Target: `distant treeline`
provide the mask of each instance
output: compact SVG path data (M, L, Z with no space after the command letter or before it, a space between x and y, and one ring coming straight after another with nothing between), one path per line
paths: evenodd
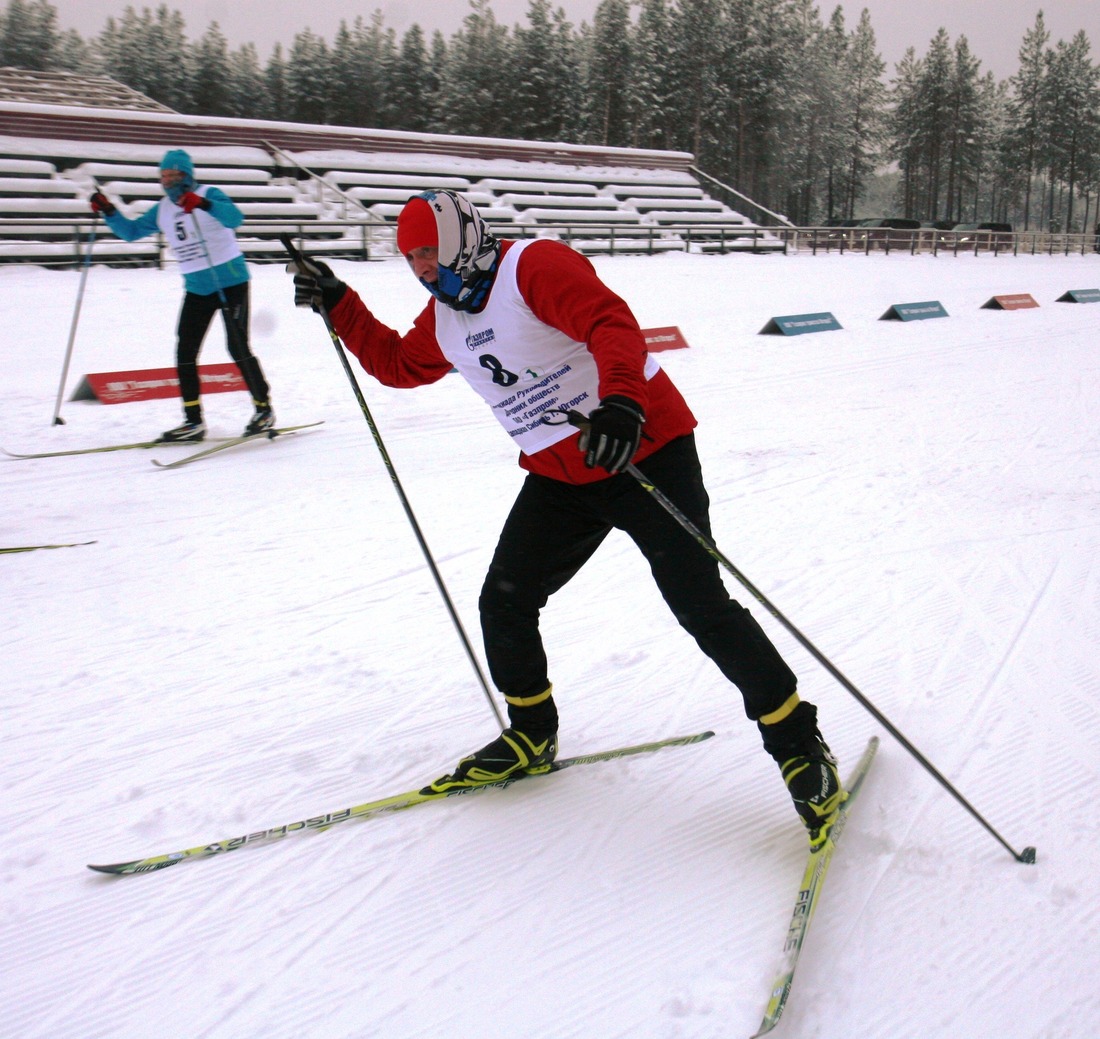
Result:
M853 217L878 170L898 170L894 214L925 220L997 220L1028 228L1074 230L1095 219L1100 180L1100 75L1084 31L1052 45L1041 10L1020 44L1018 71L1004 82L983 71L965 36L952 41L942 28L919 57L912 47L888 77L867 10L850 30L840 5L824 23L813 0L601 0L591 24L574 25L547 0L530 0L525 21L510 28L497 22L489 0L471 0L461 28L449 38L412 26L400 38L378 12L342 25L331 42L305 28L261 63L253 44L231 49L216 21L191 43L181 13L162 4L153 10L128 6L91 40L58 28L56 9L46 0L10 0L0 19L0 64L33 69L103 73L182 113L439 133L690 151L704 171L802 225Z

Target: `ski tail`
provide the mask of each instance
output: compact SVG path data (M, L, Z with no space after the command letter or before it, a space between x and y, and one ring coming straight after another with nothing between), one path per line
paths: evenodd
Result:
M301 430L307 430L323 424L323 420L314 423L263 430L256 433L230 438L204 448L179 459L166 463L154 459L152 464L163 469L178 468L193 462L239 445L260 440L272 440L280 436L291 435Z
M849 776L845 788L848 796L843 803L824 843L809 853L785 939L781 964L775 979L760 1027L750 1039L756 1039L769 1033L779 1021L788 1001L799 956L823 886L837 844L842 834L850 811L867 775L879 745L879 737L872 737L868 742L859 760Z

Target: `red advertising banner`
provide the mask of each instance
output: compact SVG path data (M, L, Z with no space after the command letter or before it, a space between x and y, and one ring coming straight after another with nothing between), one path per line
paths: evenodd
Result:
M688 348L688 344L677 326L673 326L641 330L645 337L647 348L650 352L658 352L667 350Z
M1038 302L1029 294L1016 294L1014 295L998 295L993 297L983 305L981 309L993 309L1012 310L1034 308L1039 306Z
M96 400L104 404L113 404L175 397L179 395L179 383L175 368L156 369L86 374L72 395L71 400ZM199 365L200 386L203 393L247 391L247 387L235 363Z

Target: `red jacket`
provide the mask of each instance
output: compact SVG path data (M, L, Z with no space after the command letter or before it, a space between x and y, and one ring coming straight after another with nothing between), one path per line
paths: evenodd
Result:
M627 304L600 280L589 260L563 243L547 239L534 242L521 255L516 274L522 298L537 318L576 341L585 343L598 364L600 398L621 394L639 403L646 416L642 441L634 461L640 461L673 439L690 433L697 423L681 394L663 369L647 382L643 373L647 353L643 334ZM330 315L334 327L346 346L367 372L385 385L402 388L424 385L440 380L452 370L451 362L442 354L435 336L435 298L431 299L404 336L380 322L350 287ZM534 454L520 456L520 466L531 472L576 485L607 478L605 469L587 469L576 443L579 433ZM507 251L514 243L504 240L502 250Z

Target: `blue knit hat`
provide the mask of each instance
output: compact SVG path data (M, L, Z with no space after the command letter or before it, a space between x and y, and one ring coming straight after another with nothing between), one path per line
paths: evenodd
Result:
M177 183L165 188L165 192L172 201L177 202L181 196L195 188L193 161L188 153L181 149L173 149L166 152L160 164L160 170L175 170L180 172L184 175Z

